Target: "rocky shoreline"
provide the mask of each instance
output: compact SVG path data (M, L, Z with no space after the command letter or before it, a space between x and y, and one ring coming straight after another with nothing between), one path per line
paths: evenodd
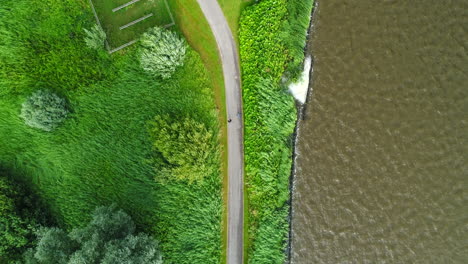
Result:
M293 205L293 199L294 183L296 172L297 146L297 141L300 132L299 129L300 122L306 118L305 114L306 108L308 102L311 97L311 88L313 80L312 78L313 72L314 58L311 54L307 54L308 49L310 45L309 41L312 33L313 33L314 17L315 11L318 5L318 1L315 0L311 15L310 24L307 34L307 43L304 49L304 62L308 55L311 57L311 66L309 72L309 84L306 98L304 103L296 102L297 115L297 119L296 124L292 138L292 144L293 148L292 157L293 161L291 169L291 173L289 183L289 191L290 195L289 204L289 213L288 218L289 228L286 252L287 256L286 263L291 263L292 241L292 227Z

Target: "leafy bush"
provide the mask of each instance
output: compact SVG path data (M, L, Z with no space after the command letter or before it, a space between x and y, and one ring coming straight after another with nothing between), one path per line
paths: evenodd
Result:
M50 131L54 130L57 126L65 120L68 113L66 106L66 101L62 98L55 94L47 90L39 90L31 95L22 106L21 113L20 117L24 119L26 124L29 126L40 129L46 131Z
M153 140L153 148L162 155L163 159L168 162L169 170L166 174L179 180L188 180L189 182L200 181L205 177L211 175L216 172L217 153L215 137L213 133L207 129L205 125L190 118L172 118L167 115L162 116L156 116L154 120L150 123L150 133Z
M15 182L5 177L4 172L0 170L0 263L4 263L16 259L26 248L31 247L34 237L34 232L38 225L47 223L47 218L44 209L39 202L38 198L29 190L25 186Z
M140 63L144 70L155 76L167 79L175 72L176 68L183 65L187 46L184 40L178 37L176 33L162 29L158 27L154 27L142 36L141 41L141 46Z
M283 76L293 78L296 73L287 71L295 68L302 63L306 34L305 17L309 17L312 1L300 0L300 5L294 0L264 0L245 8L241 16L239 38L243 85L244 131L245 171L246 190L249 207L249 227L248 234L250 263L284 263L288 226L287 219L288 213L289 183L292 161L291 136L294 130L296 114L293 97L279 85Z
M97 24L95 24L90 30L84 29L85 33L86 33L85 42L88 47L92 49L99 50L103 49L105 44L106 36L106 34L102 28Z
M0 261L2 258L11 257L19 252L17 251L29 244L32 234L32 228L35 226L34 219L24 219L17 214L15 203L14 199L18 196L18 192L13 187L11 183L4 178L0 178Z
M135 234L135 225L131 218L123 211L117 210L115 206L108 207L99 207L94 211L92 220L87 226L73 230L68 234L64 231L58 228L42 228L38 233L38 240L37 247L25 254L25 259L27 263L60 264L67 263L100 263L104 264L121 263L150 264L162 264L162 259L157 242L145 234Z

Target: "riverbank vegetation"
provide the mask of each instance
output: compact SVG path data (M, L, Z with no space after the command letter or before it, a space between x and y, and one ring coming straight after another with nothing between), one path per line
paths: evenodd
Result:
M143 69L140 62L142 45L136 44L110 56L104 49L89 48L85 41L88 35L84 29L91 30L96 24L88 1L30 0L3 0L0 9L0 149L0 163L16 174L17 178L30 183L47 206L59 227L67 231L84 226L88 223L95 207L114 203L131 215L138 229L147 233L159 241L164 263L218 263L221 257L221 221L222 209L219 152L219 124L213 96L213 84L200 56L191 47L187 48L182 65L178 65L171 74L164 79ZM197 175L187 175L187 171L179 170L176 177L166 177L188 156L183 156L175 161L163 159L166 146L154 147L156 137L154 121L158 117L165 117L165 125L170 126L187 117L201 128L194 131L181 124L179 134L195 135L201 131L211 136L199 138L210 143L209 148L204 148L213 159L208 168L200 168ZM23 103L39 90L47 90L66 101L67 116L54 124L53 130L47 131L27 126L20 116ZM190 24L190 16L174 31L185 32L184 25ZM196 39L190 39L189 44L196 43L201 51L204 46ZM220 68L214 59L211 69ZM190 140L182 143L189 145L195 142ZM173 134L166 134L167 138L175 138ZM198 12L193 18L200 19Z
M249 263L283 263L286 256L286 245L289 226L288 220L289 206L289 180L292 162L292 142L296 116L296 112L293 97L287 92L286 84L298 77L301 71L307 30L313 2L309 0L263 0L251 6L246 7L241 15L239 36L243 86L245 138L245 182L247 194L248 211L246 225L248 232L246 243Z

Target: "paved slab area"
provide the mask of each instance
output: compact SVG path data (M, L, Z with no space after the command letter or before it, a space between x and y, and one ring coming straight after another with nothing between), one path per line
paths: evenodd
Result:
M119 27L120 30L127 28L144 20L154 15L152 14L154 13L150 13L150 14L144 16L125 25Z
M141 1L139 0L133 0L125 4L120 6L113 9L112 8L112 12L115 12L122 9L135 3Z
M169 27L175 24L170 8L166 0L123 0L119 1L113 0L88 0L92 9L94 15L98 24L103 28L107 35L106 44L106 48L110 54L135 43L147 29L157 25L164 28ZM116 7L117 2L122 5Z

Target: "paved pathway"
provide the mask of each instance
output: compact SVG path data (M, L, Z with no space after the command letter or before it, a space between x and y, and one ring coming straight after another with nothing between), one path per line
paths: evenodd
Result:
M239 58L235 42L227 22L217 0L197 0L211 28L216 40L221 57L224 76L227 112L228 118L232 121L227 124L228 128L228 227L227 264L239 264L243 263L243 174L244 169L243 164L243 131L242 108L242 96L241 98Z

